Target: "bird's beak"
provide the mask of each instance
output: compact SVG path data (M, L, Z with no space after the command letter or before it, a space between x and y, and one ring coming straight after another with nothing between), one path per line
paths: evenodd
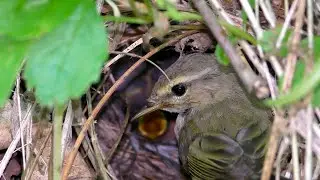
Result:
M137 119L145 115L161 109L165 107L164 106L163 104L156 104L156 105L149 107L145 109L144 109L137 114L132 118L132 121Z

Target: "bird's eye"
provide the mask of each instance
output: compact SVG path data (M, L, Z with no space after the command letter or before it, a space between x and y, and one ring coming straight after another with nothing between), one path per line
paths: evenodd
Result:
M177 96L183 96L185 94L186 90L186 86L184 84L180 83L176 85L174 85L171 89L171 91Z

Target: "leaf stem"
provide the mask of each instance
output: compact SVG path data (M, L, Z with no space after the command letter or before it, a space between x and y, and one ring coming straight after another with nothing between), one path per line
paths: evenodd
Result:
M63 114L65 109L65 106L63 105L56 105L55 108L53 126L53 149L52 153L53 152L52 156L53 156L52 160L53 174L53 180L59 180L61 179L62 159L62 146L61 142L62 132Z

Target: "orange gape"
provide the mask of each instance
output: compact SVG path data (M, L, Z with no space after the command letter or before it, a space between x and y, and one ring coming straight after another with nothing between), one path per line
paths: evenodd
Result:
M168 124L167 120L164 115L161 111L156 111L145 115L139 119L139 123L138 127L139 131L143 136L148 138L150 139L154 139L164 134L166 131Z

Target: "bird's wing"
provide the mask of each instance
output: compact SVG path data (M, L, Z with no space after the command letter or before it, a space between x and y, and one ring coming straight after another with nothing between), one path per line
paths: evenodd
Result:
M249 126L245 128L242 128L238 133L236 137L236 141L239 143L242 148L244 152L244 157L247 164L252 168L254 172L258 172L262 169L264 156L266 151L266 146L269 136L269 123L264 123L260 121L260 123L254 123Z
M240 130L237 135L235 140L224 134L206 134L196 137L189 147L189 152L187 156L188 166L189 171L192 177L202 179L246 179L250 177L250 179L258 179L263 165L263 160L265 153L265 147L268 137L268 126L260 123L254 123L249 126Z
M207 135L199 136L190 144L189 148L189 152L187 156L188 165L189 173L193 179L227 179L234 166L240 159L243 155L243 151L240 145L235 141L229 137L223 134L209 134ZM231 177L228 178L231 179Z

